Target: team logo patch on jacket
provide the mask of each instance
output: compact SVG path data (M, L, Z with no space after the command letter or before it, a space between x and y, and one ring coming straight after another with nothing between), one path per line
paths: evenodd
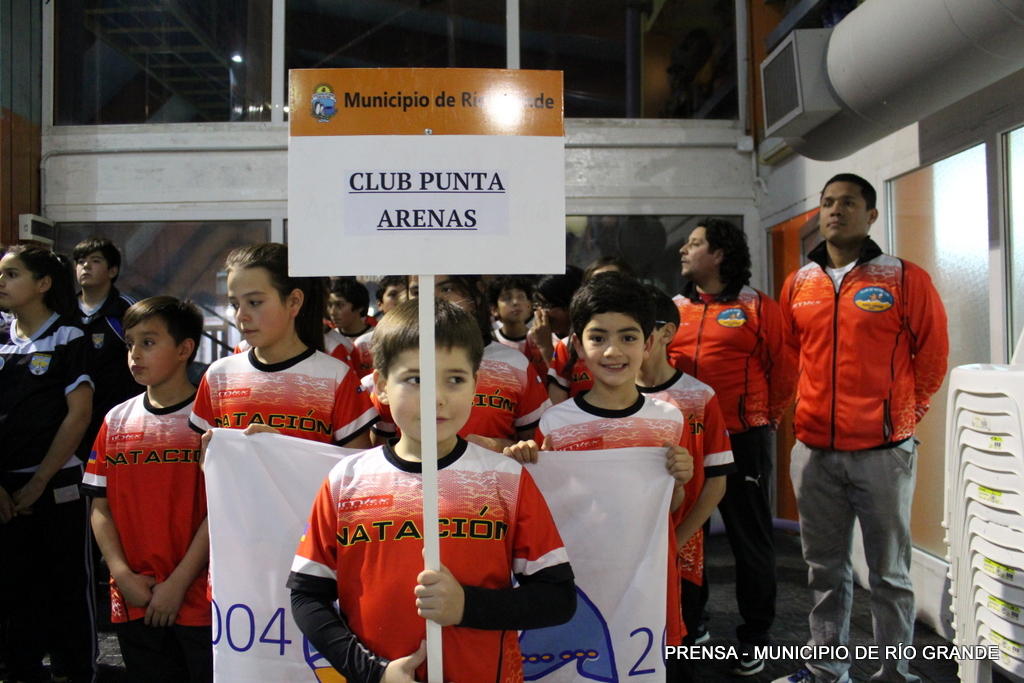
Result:
M92 336L92 342L95 349L101 349L104 345L105 337L105 333L94 333Z
M718 314L717 321L720 325L732 328L739 327L747 323L748 319L744 311L740 308L731 308L725 310Z
M856 306L866 311L873 312L881 312L887 310L893 306L894 302L894 298L892 294L884 288L875 286L870 286L859 290L854 296L854 302Z
M48 370L51 359L51 354L35 353L32 357L30 363L30 372L34 375L42 375Z

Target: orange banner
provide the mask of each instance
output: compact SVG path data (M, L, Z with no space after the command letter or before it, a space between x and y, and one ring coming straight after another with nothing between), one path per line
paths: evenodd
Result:
M290 71L290 136L367 135L468 135L563 136L563 77L560 71L476 69L305 69Z

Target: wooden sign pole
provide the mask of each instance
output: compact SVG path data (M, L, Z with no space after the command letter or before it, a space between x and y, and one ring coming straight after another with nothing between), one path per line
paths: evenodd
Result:
M425 569L440 571L438 492L436 402L435 313L434 275L419 275L419 322L421 446L423 504L423 529ZM428 683L442 683L442 634L440 625L428 618L426 622Z

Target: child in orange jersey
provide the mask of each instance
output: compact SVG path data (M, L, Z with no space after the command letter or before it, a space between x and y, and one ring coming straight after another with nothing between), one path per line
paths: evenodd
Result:
M455 303L472 315L477 322L484 345L483 359L480 364L472 414L459 434L474 443L499 452L519 440L533 438L535 428L542 414L550 405L542 381L523 354L494 341L482 292L474 276L440 275L435 278L435 297ZM375 399L374 403L382 419L374 429L376 438L386 438L395 432L389 408ZM418 279L414 275L410 289L414 298L418 295Z
M105 418L93 446L82 486L83 493L93 497L92 524L97 543L111 572L111 616L130 680L149 683L212 682L211 606L206 597L209 538L204 480L199 464L200 438L188 425L196 389L188 380L187 367L195 356L203 326L203 316L196 306L165 296L148 298L131 306L123 317L129 364L134 379L147 387L145 393L114 407Z
M418 303L406 302L393 309L376 328L373 353L377 396L389 405L403 436L339 462L321 487L296 554L289 583L294 620L312 644L349 683L424 681L425 618L443 626L443 681L492 681L506 683L524 680L517 630L547 627L566 622L574 613L576 595L571 567L545 501L526 469L511 460L472 444L457 436L473 408L476 373L483 351L478 325L466 312L448 302L438 301L435 308L437 407L437 441L441 571L422 571L422 501Z
M573 332L571 340L580 358L584 360L594 379L593 389L550 408L542 418L536 436L545 451L574 450L595 450L642 447L666 447L666 467L674 480L670 527L673 531L669 547L675 546L675 531L683 521L686 483L693 479L695 464L686 447L685 418L677 407L663 401L645 396L637 389L636 380L643 360L650 351L654 317L651 301L642 284L619 273L601 273L576 291L569 309ZM670 554L667 574L668 588L666 645L680 645L684 631L679 606L679 582L674 554ZM521 462L538 462L537 441L524 441L506 450L506 454Z
M684 430L685 446L694 459L694 476L686 486L686 498L681 509L682 521L676 528L676 539L679 552L677 559L681 581L680 592L683 619L687 632L683 645L694 645L704 604L704 526L726 491L726 476L736 470L724 417L714 390L709 386L675 368L669 363L666 349L674 337L679 323L679 313L672 299L657 287L645 285L654 307L655 323L651 352L643 362L637 380L638 388L641 393L670 403L680 409L688 422ZM670 662L669 670L679 666L679 673L672 680L677 683L693 680L692 665L688 659Z
M504 276L491 282L488 287L488 293L491 315L500 323L500 327L494 331L494 336L499 343L517 350L525 355L540 378L547 377L548 366L543 353L537 343L534 331L527 326L533 314L532 306L533 286L530 278L525 276Z
M368 430L377 415L349 366L323 353L324 288L321 278L293 278L288 275L287 246L267 242L234 250L226 261L228 294L242 338L252 347L248 352L220 359L211 365L201 382L191 418L192 427L201 433L216 427L278 432L285 435L356 448L370 446Z

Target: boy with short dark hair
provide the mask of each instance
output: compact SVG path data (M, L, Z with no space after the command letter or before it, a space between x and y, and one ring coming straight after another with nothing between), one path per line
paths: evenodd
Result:
M651 351L642 364L637 380L638 389L642 394L668 402L680 409L687 421L684 432L685 446L694 459L694 477L685 485L686 498L680 510L682 518L676 529L676 539L679 550L677 561L681 580L680 594L683 619L687 632L683 645L695 644L706 591L704 584L704 540L703 527L726 491L726 476L736 470L724 417L713 388L672 366L668 361L667 348L674 338L680 319L679 312L673 300L661 290L651 285L644 285L654 306L655 320ZM688 659L672 663L679 666L678 682L693 680L692 664Z
M376 305L380 315L377 317L380 319L394 308L406 298L406 288L407 276L388 275L380 278L376 294Z
M641 447L666 447L666 467L675 481L671 505L670 548L675 547L675 529L683 522L685 485L694 475L694 462L686 448L685 418L677 406L645 396L637 389L636 380L643 360L651 349L654 314L650 298L641 283L615 272L598 274L576 292L569 307L573 332L572 341L580 358L584 360L594 379L593 388L547 410L541 419L536 438L545 450L594 450ZM679 582L674 553L669 553L666 645L680 645L684 631L679 606ZM521 462L537 462L537 442L525 441L505 450L506 454Z
M330 283L328 305L328 316L338 332L345 338L345 345L352 347L351 356L359 378L364 377L372 371L372 359L369 334L374 329L366 321L369 304L369 292L365 286L353 278L346 277L335 279Z
M81 324L90 350L90 373L96 386L93 398L92 419L76 454L84 461L89 457L91 447L107 412L116 405L143 391L143 387L135 381L125 362L122 318L127 310L137 300L118 291L114 285L120 273L121 253L110 239L94 236L81 241L73 250L76 278L81 288L78 297Z
M425 618L444 626L444 680L510 682L523 680L517 630L551 626L569 621L576 608L572 570L544 499L526 470L512 460L469 443L457 436L472 410L477 372L484 350L477 321L457 306L445 301L436 302L437 443L442 570L422 572L422 504L418 301L407 301L394 308L377 327L374 337L374 379L378 398L389 406L402 437L342 461L333 469L318 494L289 577L294 619L314 647L351 683L423 680Z
M544 354L538 345L533 332L527 325L533 314L533 283L529 277L518 275L509 275L493 280L488 287L488 296L491 314L501 325L494 333L494 337L499 343L519 351L527 357L539 377L546 377L548 369Z
M83 493L93 498L92 527L111 574L111 612L125 665L131 681L165 683L212 681L211 608L206 596L209 541L204 480L199 464L200 436L188 426L196 389L188 379L187 368L194 358L202 332L203 316L194 304L166 296L147 298L128 309L124 317L128 364L134 377L146 388L146 392L115 407L107 414L92 449L82 486Z

